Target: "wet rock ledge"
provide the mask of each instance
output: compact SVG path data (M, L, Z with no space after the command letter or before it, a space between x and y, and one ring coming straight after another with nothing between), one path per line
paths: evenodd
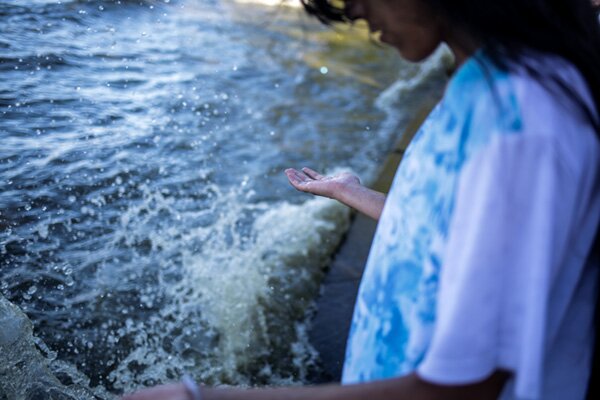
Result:
M54 356L46 347L41 340L34 336L32 323L22 311L0 294L0 400L77 400L100 399L75 381L84 379L78 375L68 366L53 360Z

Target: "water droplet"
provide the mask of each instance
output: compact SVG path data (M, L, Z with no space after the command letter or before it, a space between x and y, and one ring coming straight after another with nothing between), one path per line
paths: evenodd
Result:
M44 223L41 223L40 227L39 225L37 231L39 236L44 239L46 239L48 235L48 225Z
M70 195L68 198L68 201L72 203L74 203L76 201L76 197L74 195Z
M323 65L320 69L320 73L324 75L328 73L328 68L324 66Z

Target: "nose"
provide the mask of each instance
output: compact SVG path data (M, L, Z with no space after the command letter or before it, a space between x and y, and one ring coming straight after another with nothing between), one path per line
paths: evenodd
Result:
M365 8L363 0L345 0L345 13L348 18L353 21L359 19L365 18Z

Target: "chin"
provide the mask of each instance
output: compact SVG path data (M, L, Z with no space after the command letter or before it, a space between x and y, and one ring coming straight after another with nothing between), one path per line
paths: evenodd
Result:
M433 53L435 49L431 51L423 52L407 51L395 46L394 46L400 55L403 59L410 62L417 63L421 62L428 58Z
M398 43L387 43L396 49L399 53L402 58L410 62L418 63L423 61L433 54L438 47L440 43L436 42L426 46L412 47L402 45Z
M433 54L440 44L442 42L433 38L419 38L412 36L391 35L384 31L381 32L380 41L396 49L402 58L410 62L417 63L423 61Z

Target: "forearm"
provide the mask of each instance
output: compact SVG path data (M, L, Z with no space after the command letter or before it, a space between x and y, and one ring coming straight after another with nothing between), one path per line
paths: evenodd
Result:
M200 392L200 399L205 400L366 400L464 400L490 400L497 399L506 381L510 375L506 372L496 371L483 381L471 384L459 386L441 386L424 381L415 373L403 377L353 385L334 385L302 387L242 389L238 388L203 388ZM151 388L124 397L123 400L192 400L199 389L194 387L193 382L191 389L186 381L178 384L163 385Z
M335 199L350 207L378 221L379 219L385 203L386 198L385 194L373 190L361 185L353 185L347 187L340 191Z
M290 168L286 169L285 173L289 181L297 190L337 200L376 220L380 217L385 201L385 195L365 187L361 185L360 180L357 176L349 172L344 172L331 176L324 176L309 168L305 167L300 171Z
M354 385L335 385L283 388L269 388L244 390L236 389L204 389L203 394L203 400L366 400L415 400L487 400L496 399L499 395L508 375L501 372L497 372L484 381L475 384L462 386L441 386L428 383L419 378L415 373L404 377Z
M362 400L366 399L373 400L383 400L394 399L399 400L412 397L398 397L397 392L399 379L390 380L364 384L343 386L337 385L310 386L302 387L267 388L246 390L242 391L237 389L208 389L203 392L203 399L206 400L321 400Z

